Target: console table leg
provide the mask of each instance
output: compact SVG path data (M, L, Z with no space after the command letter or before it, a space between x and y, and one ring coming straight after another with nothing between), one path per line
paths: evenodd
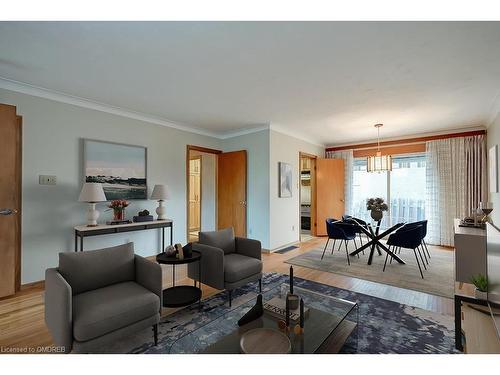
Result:
M80 236L80 251L83 252L83 236Z
M163 228L165 227L161 228L162 236L162 247L161 252L164 252L165 250L165 228Z
M75 232L74 239L75 240L74 247L74 251L77 252L78 250L78 238Z
M173 245L173 223L171 223L170 230L170 245Z
M461 299L457 296L455 296L454 301L455 323L455 348L460 351L463 351L461 333Z

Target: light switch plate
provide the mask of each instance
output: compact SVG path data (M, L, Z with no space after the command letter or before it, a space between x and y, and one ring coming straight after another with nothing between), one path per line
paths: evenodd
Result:
M39 184L42 185L56 185L57 181L57 177L53 175L39 175Z

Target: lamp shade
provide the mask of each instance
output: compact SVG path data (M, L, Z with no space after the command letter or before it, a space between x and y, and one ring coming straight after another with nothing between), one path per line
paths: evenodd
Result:
M155 185L151 195L151 199L156 200L165 200L170 198L170 197L167 185L160 184L156 184L158 185Z
M82 188L78 201L83 202L87 202L91 203L108 201L107 200L101 183L85 183Z
M392 171L392 157L389 155L381 155L381 151L377 152L375 156L368 156L367 161L367 172L377 172Z

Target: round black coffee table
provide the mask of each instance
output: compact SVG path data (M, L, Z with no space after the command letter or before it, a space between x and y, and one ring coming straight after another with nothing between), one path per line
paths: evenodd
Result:
M173 278L172 287L163 290L163 307L181 307L186 306L198 301L200 308L201 306L201 299L202 295L201 284L201 252L193 251L191 256L180 259L173 256L167 256L166 253L162 253L156 256L156 261L161 264L172 265ZM198 271L199 287L195 279L194 286L186 285L175 286L175 265L192 263L198 261L199 265Z

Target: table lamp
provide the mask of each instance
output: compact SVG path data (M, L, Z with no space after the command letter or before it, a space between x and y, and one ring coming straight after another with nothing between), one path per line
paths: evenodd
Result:
M97 220L99 216L99 211L97 211L95 207L97 202L102 202L107 201L103 188L101 183L85 183L82 188L78 201L83 202L89 202L89 207L87 213L87 226L92 227L97 226Z
M157 215L158 215L157 219L160 220L165 220L166 218L166 210L164 206L163 205L163 201L168 199L170 198L167 185L160 184L156 184L158 185L155 185L153 191L151 195L151 199L158 200L159 204L159 205L156 210Z

